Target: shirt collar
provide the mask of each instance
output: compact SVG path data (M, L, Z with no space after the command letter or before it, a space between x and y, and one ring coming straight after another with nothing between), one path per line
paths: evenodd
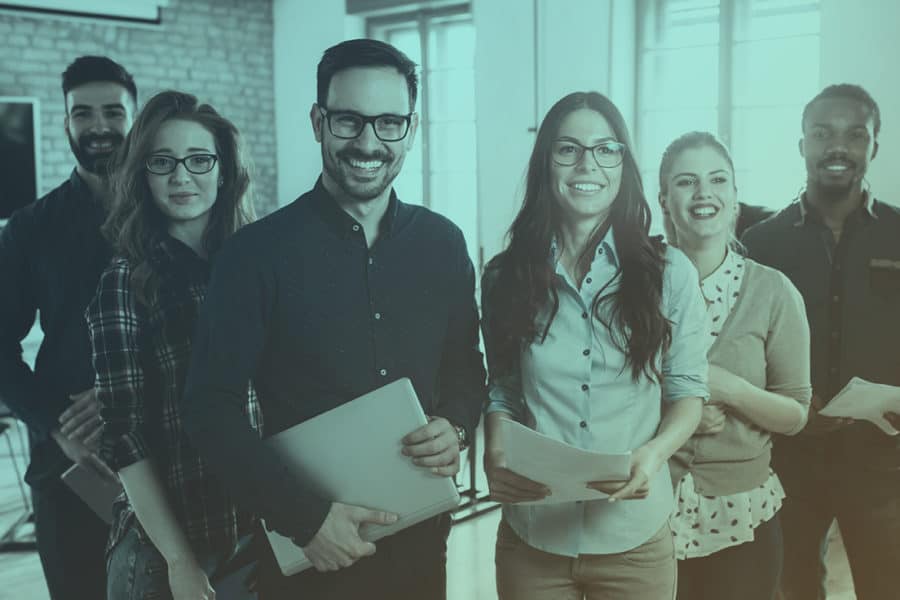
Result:
M593 269L594 261L600 256L604 256L611 266L615 268L619 268L619 261L616 249L615 238L613 227L610 227L606 234L601 240L596 249L595 254L591 262L591 270ZM551 240L550 255L550 263L554 270L559 273L560 251L558 238L555 234Z
M321 175L317 180L312 192L312 201L326 224L330 227L340 236L345 238L354 235L358 235L362 225L342 209L334 198L324 186ZM387 209L379 225L381 236L390 238L395 232L401 204L395 192L392 188L391 190Z
M804 189L799 195L797 201L799 212L798 220L793 225L798 227L810 222L819 222L821 221L814 207L810 206L807 199L806 191ZM869 190L862 190L863 198L861 210L854 211L851 215L867 216L873 219L878 219L875 209L876 200Z
M710 290L715 290L721 293L721 290L725 290L731 287L731 283L734 279L733 274L736 270L739 262L743 262L743 259L729 248L726 248L726 254L721 264L711 273L701 280L700 284L701 292L708 303L715 300Z

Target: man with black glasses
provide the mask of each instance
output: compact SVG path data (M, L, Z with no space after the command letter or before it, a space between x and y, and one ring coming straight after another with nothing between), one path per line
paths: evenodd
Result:
M410 377L430 423L402 439L403 451L415 464L440 476L457 474L460 451L475 429L486 393L474 295L474 272L461 231L446 219L423 208L402 203L391 188L414 138L419 119L414 110L417 88L415 65L401 52L385 43L362 39L340 43L325 52L318 68L318 96L310 114L314 135L321 146L323 171L313 190L272 215L239 231L218 255L197 333L184 403L185 427L206 459L245 507L264 518L270 527L300 545L315 568L290 578L281 577L270 551L261 559L260 598L443 598L445 594L445 553L450 517L441 515L378 542L377 546L359 539L361 523L390 523L392 515L328 501L289 476L247 425L237 400L246 394L246 380L254 380L269 436L399 378ZM354 444L354 440L335 439L334 444Z
M110 258L110 251L100 232L110 201L107 186L107 162L130 129L136 109L137 93L133 78L122 66L106 57L84 56L75 60L61 76L66 112L64 130L77 164L69 179L47 195L14 213L0 236L0 398L29 428L32 442L31 463L25 478L33 492L38 549L52 600L105 599L105 551L109 527L59 479L61 474L74 462L104 478L115 480L114 474L96 457L100 428L99 406L93 392L94 376L84 309L94 295L100 275ZM44 336L33 372L23 360L21 342L31 329L38 311Z

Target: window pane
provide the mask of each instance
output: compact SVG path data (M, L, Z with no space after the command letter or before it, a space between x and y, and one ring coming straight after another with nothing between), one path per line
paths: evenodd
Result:
M452 20L434 21L429 29L428 43L429 69L438 69L458 67L473 68L474 62L475 40L475 33L473 24L470 18L466 17L465 19L456 18Z
M388 28L385 41L399 49L403 52L414 62L418 65L421 65L421 49L418 29L413 23L402 27Z
M430 178L431 185L430 196L432 209L448 218L461 229L465 237L470 258L477 269L479 239L478 234L478 220L477 211L471 209L477 206L477 183L474 171L466 170L448 170L444 171L432 171Z
M464 170L475 172L476 168L476 135L474 122L439 123L432 123L429 130L431 135L429 142L431 169L435 171L454 170Z
M802 107L764 107L737 109L734 113L732 150L740 199L745 202L776 208L782 208L804 184L805 170L798 148Z
M787 38L745 42L734 45L734 70L733 85L734 103L736 107L768 105L802 105L819 90L819 36L800 36Z
M429 118L433 121L464 120L473 121L475 113L474 72L471 67L467 69L447 69L430 71L427 80L429 96Z
M812 35L818 35L821 30L819 0L746 0L737 4L738 17L734 39L738 41Z

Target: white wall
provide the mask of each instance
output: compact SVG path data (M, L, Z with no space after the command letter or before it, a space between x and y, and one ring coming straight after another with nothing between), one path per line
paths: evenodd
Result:
M345 16L344 1L294 0L274 0L273 12L274 28L274 67L275 111L278 177L277 184L278 206L285 205L312 187L321 170L321 155L310 126L309 111L316 98L316 67L325 49L344 40L362 36L364 31L361 19Z
M882 128L879 138L879 154L871 165L867 177L877 198L900 206L900 171L895 167L900 161L900 78L896 65L896 57L900 48L897 33L897 25L900 21L900 3L895 0L861 0L853 3L842 0L822 0L821 86L837 83L854 83L863 86L879 104L882 116Z

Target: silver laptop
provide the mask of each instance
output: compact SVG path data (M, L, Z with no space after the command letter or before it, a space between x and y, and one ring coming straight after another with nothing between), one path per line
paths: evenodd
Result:
M415 466L410 458L401 454L401 438L428 422L409 379L403 378L273 436L266 441L288 466L288 471L304 478L311 490L329 500L396 513L400 519L390 526L363 526L360 536L369 541L375 541L458 506L460 498L453 478L433 475L427 469ZM292 575L312 566L301 549L289 539L266 529L268 538L282 573Z
M62 481L71 489L102 519L108 524L113 520L113 502L124 490L119 482L112 483L104 479L91 469L83 467L75 463L61 475Z

